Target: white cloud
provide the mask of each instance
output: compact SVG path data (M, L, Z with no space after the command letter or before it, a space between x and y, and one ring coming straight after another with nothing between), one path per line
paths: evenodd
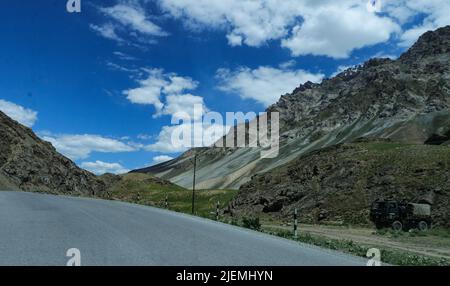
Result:
M228 43L232 46L240 46L242 45L243 37L239 35L233 34L229 34L227 35Z
M154 36L165 36L169 35L165 32L158 26L149 20L147 16L143 7L136 5L122 3L111 7L103 8L99 8L103 13L125 26L130 27L132 30L137 31L143 34Z
M107 17L107 22L100 25L91 24L90 28L95 31L100 35L108 39L114 40L120 43L124 43L126 41L120 36L118 32L124 35L131 36L141 43L154 43L154 37L164 37L169 35L162 28L151 21L150 20L143 6L139 5L139 1L121 1L117 4L110 7L100 7L99 11ZM137 46L137 44L131 44Z
M306 55L323 55L335 58L347 58L353 50L372 45L385 42L392 38L399 39L400 46L409 46L425 31L450 24L450 0L383 0L377 1L376 9L368 9L368 0L301 0L285 0L281 1L271 0L199 0L195 1L187 0L159 0L161 9L173 17L182 20L185 25L193 30L212 29L220 30L225 32L229 45L234 46L246 45L254 47L262 46L273 40L280 41L282 46L289 49L293 56ZM405 31L400 27L423 16L423 22Z
M276 1L272 0L199 0L195 1L185 0L159 0L161 8L174 17L181 19L189 27L202 28L213 28L227 32L226 36L230 45L235 46L243 44L250 46L258 47L272 40L281 40L283 46L291 50L292 54L296 56L305 54L322 55L339 58L348 57L352 50L366 46L387 41L393 32L399 32L399 26L390 18L377 13L370 13L367 8L367 0L345 0L341 1L325 0L320 1L312 0L299 1L295 0Z
M189 94L184 94L180 95L170 95L166 97L166 102L164 107L162 111L155 116L164 115L172 115L174 120L182 119L186 119L199 120L203 112L206 112L206 106L205 108L203 97L193 95ZM194 109L195 105L202 106L198 113L194 113Z
M118 163L110 163L99 161L98 160L94 162L82 162L80 166L85 169L92 172L93 173L99 175L107 173L118 174L129 173L127 172L131 171L125 168L120 164Z
M133 103L139 104L143 104L154 105L157 111L161 110L163 106L160 98L162 89L167 83L162 74L162 70L158 69L147 70L149 74L148 78L139 81L139 87L123 91L123 94L127 95L127 99Z
M381 17L374 13L370 13L364 6L356 6L350 7L345 5L339 6L331 5L327 7L321 7L309 14L304 15L305 22L295 26L290 37L286 39L282 40L282 46L290 49L294 56L305 55L324 55L336 58L347 58L354 49L356 49L388 41L392 33L400 31L400 27L391 19L386 17Z
M174 159L173 157L165 155L159 155L161 156L156 156L153 158L153 162L157 163L157 164L169 161Z
M128 152L139 150L139 145L129 143L125 143L115 139L103 137L98 135L91 135L87 134L83 135L74 135L66 134L60 135L46 134L42 134L41 138L46 141L50 142L59 152L74 160L87 158L93 152L109 153Z
M28 127L32 127L35 123L37 121L37 117L38 113L37 112L30 109L28 109L16 104L5 100L0 99L0 111L4 112L7 115L11 118Z
M183 77L173 73L166 73L161 69L147 69L146 71L148 74L147 78L138 81L139 87L123 91L129 101L136 104L142 104L153 105L156 110L154 117L162 115L169 115L182 110L187 111L193 108L193 104L198 103L203 104L203 98L199 96L195 96L190 94L181 94L185 91L197 88L198 82L189 77ZM165 96L166 104L163 103L163 97Z
M219 69L217 72L217 77L220 81L219 89L223 91L237 94L244 99L253 99L267 106L276 102L281 95L291 92L301 84L307 81L320 82L324 76L323 74L315 74L302 70L280 69L263 66L253 70L243 67L233 71L226 69Z
M167 94L177 94L182 92L186 90L193 90L197 88L198 84L199 83L193 80L189 77L185 77L177 76L176 74L172 73L165 76L169 78L169 83L163 87L163 92Z
M294 21L297 13L300 9L295 6L300 6L298 1L288 0L279 1L267 0L260 1L248 0L199 0L195 1L185 0L160 0L161 8L177 18L182 18L185 24L192 27L210 27L229 31L227 37L231 45L239 45L243 43L250 46L260 46L269 40L278 39L286 35L288 26Z

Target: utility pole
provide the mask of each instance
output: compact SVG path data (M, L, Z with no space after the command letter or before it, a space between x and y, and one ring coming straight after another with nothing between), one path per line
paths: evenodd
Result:
M192 214L194 214L195 206L195 193L196 175L196 165L197 157L197 153L194 149L194 164L193 181L192 198Z

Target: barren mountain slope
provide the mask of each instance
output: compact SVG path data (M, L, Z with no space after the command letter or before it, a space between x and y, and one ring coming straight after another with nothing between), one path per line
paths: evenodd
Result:
M435 31L428 32L421 36L417 43L397 60L383 59L373 59L360 66L345 71L333 78L324 80L321 84L305 83L291 93L281 96L280 100L267 110L280 113L280 155L273 159L261 159L259 148L205 148L197 149L198 159L197 188L237 188L249 180L255 174L267 171L287 163L308 152L343 142L350 142L360 137L370 137L389 138L399 142L421 144L430 142L437 138L447 138L450 126L450 25ZM185 187L192 187L192 164L193 150L189 150L177 159L156 166L134 171L154 174Z
M22 125L0 112L0 189L21 190L61 194L82 195L101 195L105 188L105 184L89 172L78 168L72 161L58 153L51 144L42 140L35 135L32 130Z

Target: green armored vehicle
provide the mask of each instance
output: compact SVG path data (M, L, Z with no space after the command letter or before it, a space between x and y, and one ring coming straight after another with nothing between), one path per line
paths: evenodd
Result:
M371 221L374 223L377 229L388 227L392 227L395 231L407 230L415 228L424 231L430 228L431 224L431 206L428 204L421 204L402 202L391 200L377 200L371 205L370 216Z

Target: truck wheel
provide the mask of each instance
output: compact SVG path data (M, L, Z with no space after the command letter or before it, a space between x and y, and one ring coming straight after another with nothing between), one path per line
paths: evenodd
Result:
M401 231L403 227L402 223L399 221L394 221L392 224L392 229L395 231Z
M423 221L420 221L418 224L418 229L421 231L426 231L428 230L428 226L427 222Z

